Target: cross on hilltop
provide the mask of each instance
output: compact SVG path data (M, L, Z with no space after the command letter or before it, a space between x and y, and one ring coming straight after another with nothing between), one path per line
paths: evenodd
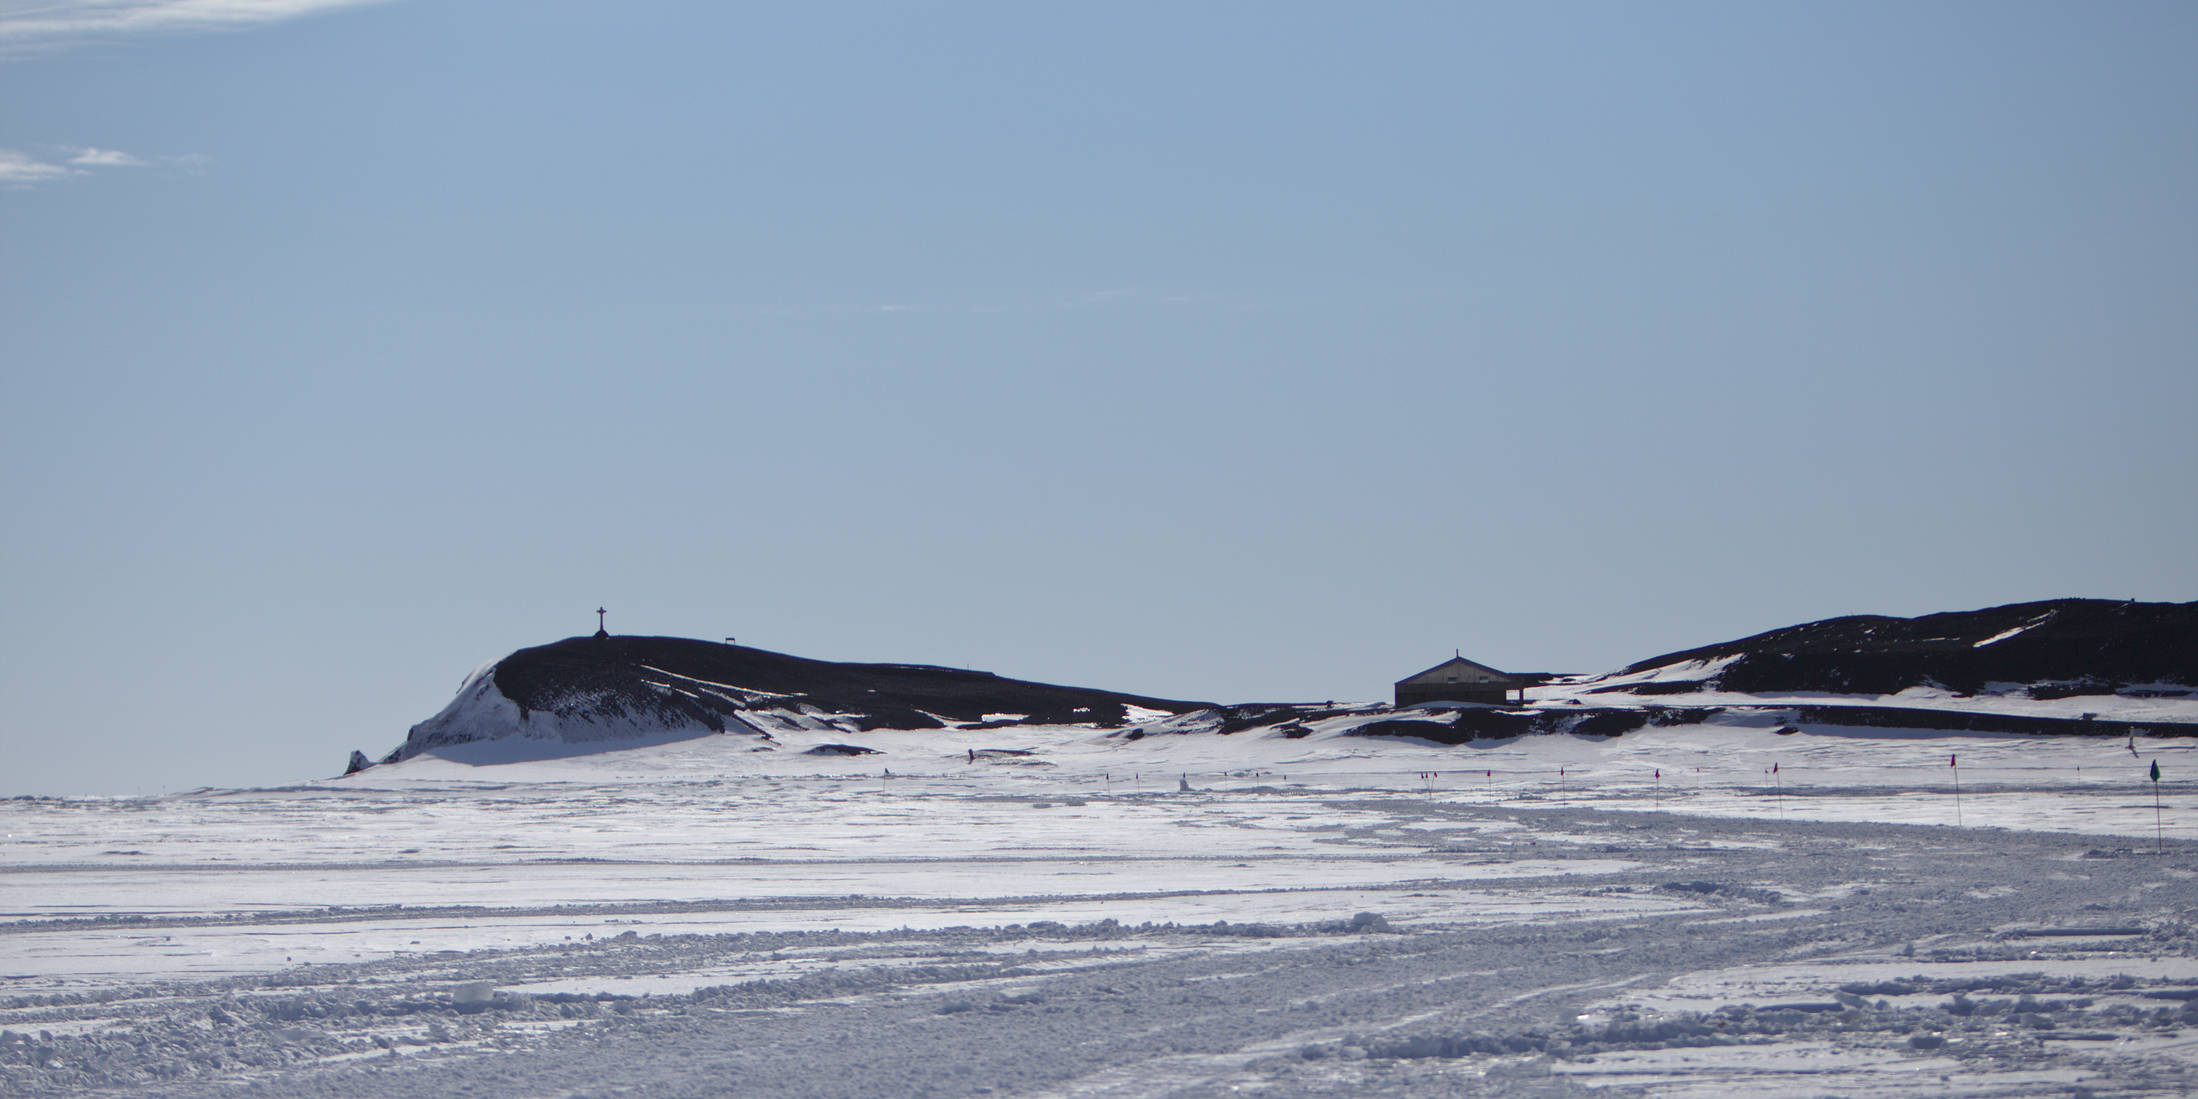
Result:
M594 636L597 638L608 638L608 634L605 622L606 609L599 606L597 613L599 617L599 627Z

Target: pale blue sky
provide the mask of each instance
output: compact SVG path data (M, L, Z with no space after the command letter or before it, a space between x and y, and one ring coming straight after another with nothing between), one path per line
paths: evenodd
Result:
M1499 667L1581 671L1822 616L1957 609L2064 595L2198 599L2198 8L2188 4L822 4L0 0L0 566L9 614L0 653L0 792L117 792L294 781L391 748L481 661L591 628L600 602L618 631L725 637L813 657L967 664L1025 678L1218 700L1368 698L1457 649Z

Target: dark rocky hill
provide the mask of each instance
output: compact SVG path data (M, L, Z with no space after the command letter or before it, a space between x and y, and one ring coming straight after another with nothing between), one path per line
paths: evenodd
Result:
M1130 741L1151 733L1260 731L1285 736L1308 736L1311 722L1350 715L1331 706L1227 706L1001 678L991 673L924 665L829 662L736 645L677 638L597 636L573 638L515 652L467 682L446 709L415 726L386 763L434 749L493 742L514 755L598 750L721 733L748 734L768 748L774 730L842 731L1055 725L1124 726L1132 721L1131 707L1190 717L1129 729ZM1973 694L1997 691L2038 699L2088 695L2198 694L2198 604L2062 599L1908 618L1866 615L1828 619L1659 656L1594 679L1569 681L1573 691L1608 701L1584 707L1581 696L1524 708L1461 706L1437 712L1410 711L1363 727L1357 735L1388 735L1451 742L1549 731L1612 735L1646 725L1702 720L1719 710L1677 710L1625 696L1684 694L1708 689L1757 694L1888 695L1922 685ZM1816 700L1789 713L1787 720L1956 730L2113 735L2142 731L2137 725L2062 716L1889 707L1867 698Z
M514 652L468 683L446 710L412 728L405 743L382 761L391 763L445 745L505 739L562 743L610 742L731 732L764 735L776 722L787 721L849 730L941 728L949 723L1122 725L1129 717L1126 706L1177 713L1210 705L1004 678L987 672L924 665L827 662L737 645L678 638L610 636L573 638Z
M2061 599L1907 618L1864 615L1828 619L1639 661L1613 674L1613 678L1694 661L1731 661L1696 680L1675 679L1650 686L1672 692L1710 687L1752 693L1805 692L1888 694L1922 684L1975 694L1995 683L2024 684L2034 698L2059 693L2099 693L2164 683L2198 687L2198 604Z

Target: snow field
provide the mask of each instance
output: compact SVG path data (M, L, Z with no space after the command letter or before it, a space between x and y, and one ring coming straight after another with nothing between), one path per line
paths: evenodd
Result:
M0 808L0 1093L49 1096L109 1089L172 1095L596 1094L620 1088L653 1095L1475 1095L2031 1094L2180 1095L2198 1088L2198 798L2187 779L2164 782L2160 836L2138 768L2157 756L2170 777L2197 761L2185 742L1985 738L1717 726L1650 729L1613 740L1543 737L1454 748L1353 737L1106 736L1086 728L781 736L777 753L729 735L583 757L479 765L432 757L306 786L141 799L13 799ZM820 742L860 743L880 754L841 759L798 754ZM1953 824L1950 753L1961 761L1963 829ZM971 762L986 747L1035 753Z

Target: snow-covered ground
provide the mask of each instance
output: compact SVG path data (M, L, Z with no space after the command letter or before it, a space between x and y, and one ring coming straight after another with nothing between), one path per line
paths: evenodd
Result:
M484 744L302 786L165 797L0 800L0 1094L117 1090L174 1095L1278 1095L2192 1094L2198 1070L2198 748L2191 740L1953 736L1816 728L1779 736L1776 722L1744 715L1602 739L1544 736L1449 747L1343 735L1348 718L1303 735L1106 735L1086 727L855 733L780 729L775 752L748 736L709 737L561 759L503 762ZM877 755L803 755L822 743L859 744Z
M2127 695L2074 694L2056 698L2031 698L2022 684L1994 684L1994 689L1970 695L1936 687L1917 687L1882 695L1825 692L1749 693L1704 687L1690 690L1671 689L1717 671L1725 662L1683 662L1637 673L1590 677L1567 677L1524 691L1527 702L1540 706L1590 703L1608 706L1647 704L1674 707L1725 706L1764 708L1786 706L1869 706L2066 719L2097 717L2135 723L2198 724L2198 693L2178 684L2155 684L2130 688Z

